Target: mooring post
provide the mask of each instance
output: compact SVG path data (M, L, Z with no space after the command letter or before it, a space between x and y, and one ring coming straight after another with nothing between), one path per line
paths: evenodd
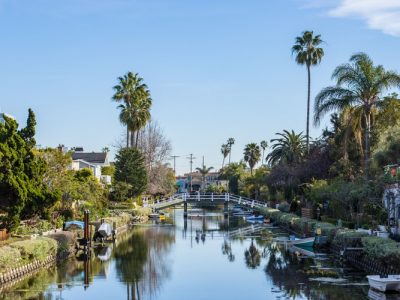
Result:
M89 228L89 210L85 210L84 213L84 240L85 250L89 250L88 249L90 245Z
M224 204L224 216L225 218L228 217L229 213L229 205L227 201L225 201Z
M184 202L184 218L187 218L187 202Z

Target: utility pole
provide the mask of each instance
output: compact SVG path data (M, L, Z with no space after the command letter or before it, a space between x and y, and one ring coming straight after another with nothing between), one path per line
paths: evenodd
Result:
M192 171L193 164L193 160L196 158L192 155L194 154L188 154L191 156L186 158L189 159L190 167L190 192L192 192L192 175L193 169Z
M176 158L177 158L181 157L179 156L174 155L170 157L173 159L173 163L174 173L176 176Z

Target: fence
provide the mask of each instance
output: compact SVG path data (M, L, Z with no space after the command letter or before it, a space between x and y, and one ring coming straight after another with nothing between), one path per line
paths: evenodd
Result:
M0 241L3 241L8 239L9 238L9 234L8 234L6 229L1 229L0 232Z

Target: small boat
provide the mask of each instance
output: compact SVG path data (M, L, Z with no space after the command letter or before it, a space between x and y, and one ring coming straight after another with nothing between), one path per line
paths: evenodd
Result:
M382 292L391 291L395 291L400 292L400 275L389 275L385 278L378 275L369 275L365 277L367 277L370 287L374 289Z
M71 221L64 222L63 226L63 230L65 231L69 229L69 228L73 228L84 229L84 222L75 220Z
M105 223L102 223L97 231L103 238L108 237L112 235L112 227L109 223L103 222Z
M242 211L235 212L234 211L233 216L249 216L253 214L253 212L249 211L242 210Z
M257 220L262 221L264 220L264 216L260 215L259 216L251 215L249 216L245 216L246 220Z
M162 212L159 214L159 219L162 221L164 221L166 218L165 214Z
M312 248L314 246L315 238L316 237L311 237L307 238L300 238L302 239L296 238L292 239L291 237L288 242L288 243L295 246L300 247Z
M150 215L149 213L149 218L152 219L158 219L160 216L160 214L156 213L151 213Z

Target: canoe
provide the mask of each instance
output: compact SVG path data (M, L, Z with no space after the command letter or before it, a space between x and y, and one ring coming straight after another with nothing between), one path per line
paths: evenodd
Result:
M106 223L102 223L97 231L102 237L107 237L111 236L112 232L112 226L109 224L105 222Z
M314 246L315 238L316 237L308 237L310 238L306 238L290 240L289 239L288 243L295 246L300 247L307 247L312 248Z
M389 274L387 278L382 278L378 275L368 275L367 277L370 287L374 289L382 292L391 291L395 291L400 292L400 275L390 275Z

